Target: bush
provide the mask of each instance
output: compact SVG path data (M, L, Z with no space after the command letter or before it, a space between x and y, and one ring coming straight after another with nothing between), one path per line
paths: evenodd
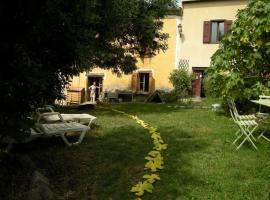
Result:
M209 97L214 98L218 97L214 92L213 94L212 86L210 82L209 77L206 76L203 80L203 89L206 97Z
M179 69L172 70L174 71L170 73L169 79L170 81L174 87L174 91L178 100L180 100L184 98L188 98L191 96L192 92L192 86L193 76L189 73L187 65L179 65Z

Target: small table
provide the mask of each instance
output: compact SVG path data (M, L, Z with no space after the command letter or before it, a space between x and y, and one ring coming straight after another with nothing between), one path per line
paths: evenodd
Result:
M260 105L259 113L260 113L261 105L265 106L270 107L270 99L261 99L257 100L252 100L250 101L256 103ZM265 131L264 131L260 134L259 138L262 137L268 141L270 142L270 139L265 136L264 135Z
M250 101L264 106L270 107L270 99L260 99L258 100L252 100Z

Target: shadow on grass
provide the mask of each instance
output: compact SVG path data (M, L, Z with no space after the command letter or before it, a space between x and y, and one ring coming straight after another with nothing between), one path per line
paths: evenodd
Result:
M24 155L29 155L32 160L40 170L44 174L49 178L59 199L66 199L69 194L73 195L75 199L110 199L132 199L131 194L129 191L132 185L139 180L142 175L145 162L144 157L150 150L152 145L150 137L147 136L145 130L139 127L129 126L123 126L116 129L113 128L106 130L106 133L101 136L96 132L103 130L93 130L92 135L87 135L81 145L73 147L65 147L61 138L41 138L28 144L18 145L13 149L13 153Z
M82 144L76 147L66 147L60 138L41 138L28 144L22 145L18 145L13 149L13 153L25 155L29 155L40 171L49 178L59 199L70 199L66 196L72 195L75 199L89 199L93 200L108 199L133 199L133 195L129 191L134 184L136 184L147 171L143 170L146 162L144 158L152 148L152 143L151 139L145 130L138 126L130 125L126 125L116 128L112 127L105 130L102 127L92 130L91 134L86 136ZM164 139L169 145L168 149L164 152L165 169L161 171L161 180L155 184L155 192L151 195L145 195L145 199L174 199L182 194L186 196L185 187L191 185L202 184L200 180L191 173L192 164L185 155L191 152L200 151L208 145L205 141L194 139L192 134L179 130L172 131L179 134L163 135Z

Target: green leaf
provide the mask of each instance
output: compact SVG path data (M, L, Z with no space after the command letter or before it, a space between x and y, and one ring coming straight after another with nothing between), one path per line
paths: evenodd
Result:
M132 187L132 189L130 191L135 193L135 195L140 196L142 196L144 193L143 184L144 183L140 182L139 183Z
M147 154L153 157L160 156L161 156L160 152L158 151L151 151Z
M145 168L148 169L149 169L153 172L156 172L158 168L159 169L163 169L163 165L164 163L162 157L158 157L154 158L155 159L149 161L145 164Z
M159 151L164 150L166 150L168 145L166 144L164 144L156 143L154 149Z
M151 139L152 138L155 140L161 140L161 137L159 133L154 133L151 135Z
M143 177L145 180L146 178L148 182L153 183L157 180L161 180L160 179L159 175L155 174L150 174L152 175L144 175Z
M150 193L152 193L153 189L153 187L152 183L151 183L147 181L143 181L145 182L140 182L134 186L132 188L130 191L135 193L135 195L140 196L142 196L144 193L146 191Z
M145 181L144 180L143 185L144 190L150 193L152 193L154 187L153 187L152 183L148 182L149 181Z

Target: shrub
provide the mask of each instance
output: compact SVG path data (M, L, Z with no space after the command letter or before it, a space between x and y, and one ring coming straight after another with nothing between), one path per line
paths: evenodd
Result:
M170 81L174 87L174 91L176 94L178 100L182 100L181 99L190 97L192 93L192 86L193 76L189 73L187 65L179 65L179 69L172 70L174 71L170 73L169 79Z

